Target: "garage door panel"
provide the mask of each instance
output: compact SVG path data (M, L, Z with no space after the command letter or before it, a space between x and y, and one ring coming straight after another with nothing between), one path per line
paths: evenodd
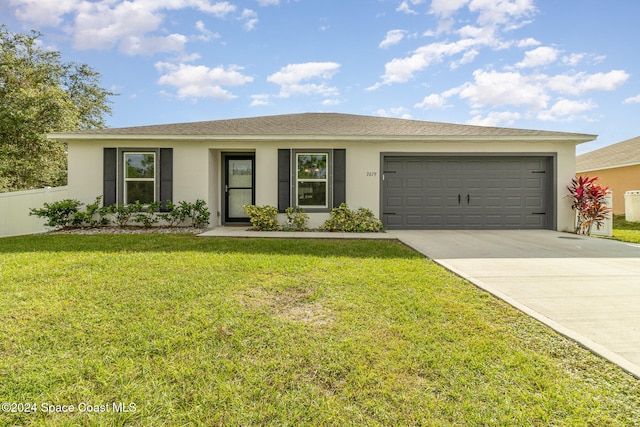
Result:
M406 198L406 206L409 207L422 207L424 204L423 198L414 196Z
M542 198L537 196L530 196L525 198L525 207L533 209L538 208L542 208L544 204Z
M552 215L552 204L548 189L551 172L548 168L549 157L517 157L513 156L477 157L437 157L400 157L385 157L384 165L385 172L393 169L395 173L385 177L383 184L383 193L394 197L383 197L383 211L395 214L383 216L388 228L541 228L549 227L547 216Z
M424 187L423 182L423 178L419 177L415 178L409 178L406 180L406 184L408 189L417 189L422 190Z
M505 203L505 207L510 208L510 207L519 208L523 206L523 198L519 196L508 196L504 198Z
M525 181L525 187L528 189L534 189L536 190L543 189L543 184L544 180L540 178L527 178Z
M393 208L396 207L402 207L403 205L403 198L398 196L390 196L385 198L385 205Z
M401 189L403 186L403 180L400 178L390 178L386 179L385 184L389 189Z

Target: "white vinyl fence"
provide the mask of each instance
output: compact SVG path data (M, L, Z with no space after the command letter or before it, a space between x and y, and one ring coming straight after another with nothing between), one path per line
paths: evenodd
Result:
M39 233L48 230L44 225L45 219L28 215L31 208L42 208L45 203L50 203L68 198L68 186L48 188L6 193L0 193L0 237L12 236Z

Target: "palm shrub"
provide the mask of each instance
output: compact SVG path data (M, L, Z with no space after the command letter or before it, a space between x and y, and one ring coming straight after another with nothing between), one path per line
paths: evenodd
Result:
M575 229L575 234L583 234L590 235L594 224L598 230L603 225L604 221L608 216L611 210L605 203L607 193L610 187L604 187L594 182L599 179L596 177L590 178L581 176L572 179L571 185L567 187L569 191L572 202L571 208L576 212Z

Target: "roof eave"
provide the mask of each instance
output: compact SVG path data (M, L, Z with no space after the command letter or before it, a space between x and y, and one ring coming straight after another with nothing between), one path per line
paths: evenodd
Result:
M640 162L634 162L630 163L614 165L611 165L599 167L589 168L582 168L578 170L577 168L576 173L590 172L603 170L614 169L629 167L636 166L640 165Z
M163 141L276 141L297 141L301 140L314 141L331 141L335 140L352 141L387 142L391 141L402 142L432 142L439 141L462 142L470 141L535 142L570 142L578 144L596 139L598 135L578 134L540 135L376 135L372 136L368 135L160 135L138 134L84 133L49 133L46 138L66 141L93 140L132 140Z

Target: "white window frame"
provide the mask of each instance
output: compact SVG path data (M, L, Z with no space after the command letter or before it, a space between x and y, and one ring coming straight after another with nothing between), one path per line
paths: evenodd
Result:
M295 184L294 195L295 205L303 208L312 210L315 209L328 209L330 204L330 173L331 169L330 165L331 159L330 153L326 151L295 151L294 161L295 169ZM325 182L325 203L322 205L299 205L299 184L303 182ZM325 178L299 178L299 160L300 156L324 156L326 160Z
M158 162L157 151L124 151L122 159L123 165L122 173L123 179L123 200L124 204L128 204L127 183L130 182L153 182L153 202L156 202L158 197L157 190ZM153 178L127 178L127 155L153 155L154 169Z

